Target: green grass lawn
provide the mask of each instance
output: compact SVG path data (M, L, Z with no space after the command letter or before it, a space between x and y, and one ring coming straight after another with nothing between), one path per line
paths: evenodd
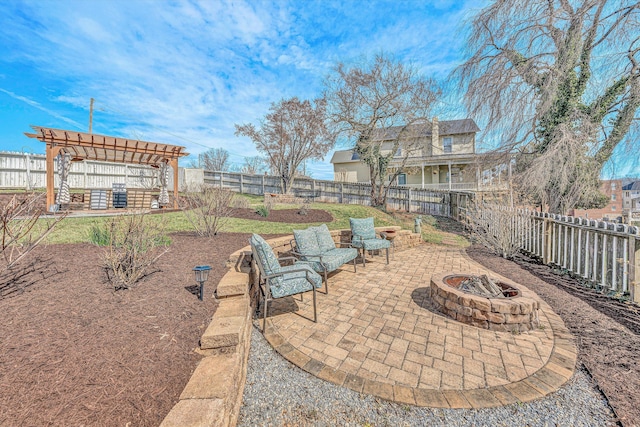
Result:
M349 229L349 217L363 218L373 216L376 226L400 226L404 229L413 230L415 214L391 215L377 209L360 205L349 205L326 203L313 203L312 208L328 211L334 218L333 222L327 223L329 229ZM82 218L65 218L48 237L46 242L51 244L56 243L70 243L89 242L90 232L93 226L103 224L110 217L86 217ZM297 224L229 218L222 229L223 232L251 232L261 234L291 234L292 230L314 225L319 225L319 223ZM171 212L169 213L149 215L149 220L163 223L167 233L186 231L192 231L192 227L181 212ZM444 236L453 236L437 229L436 219L432 217L423 215L422 235L424 240L433 243L441 243ZM263 203L262 196L244 195L238 195L247 199L253 209ZM298 204L279 204L272 209L281 209L300 208ZM455 235L448 240L459 238L460 244L464 245L466 240Z

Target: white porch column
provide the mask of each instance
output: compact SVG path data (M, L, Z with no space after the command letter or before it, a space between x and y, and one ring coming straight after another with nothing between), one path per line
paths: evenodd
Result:
M424 179L424 166L425 168L424 162L421 166L421 188L424 189L425 182Z
M452 188L452 184L451 167L451 161L448 161L448 176L449 188L450 192Z

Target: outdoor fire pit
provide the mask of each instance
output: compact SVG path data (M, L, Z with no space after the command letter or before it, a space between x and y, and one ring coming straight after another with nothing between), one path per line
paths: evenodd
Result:
M522 291L512 282L505 279L497 280L466 274L444 273L433 275L431 279L430 296L435 308L444 314L458 321L486 329L498 331L521 332L536 329L539 324L538 312L539 302L534 298L522 295Z

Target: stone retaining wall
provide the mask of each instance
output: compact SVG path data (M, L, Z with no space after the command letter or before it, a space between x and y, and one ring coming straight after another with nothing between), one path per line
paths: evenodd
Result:
M231 254L227 264L230 269L219 282L217 292L220 302L211 322L201 338L198 352L204 356L199 363L182 393L179 400L162 422L161 427L227 427L236 425L241 405L246 376L252 318L258 298L256 267L253 263L250 247L248 246ZM376 227L378 231L393 229L399 230L394 242L396 250L406 249L422 243L420 235L395 227ZM283 256L291 249L290 245L291 235L268 241L278 256ZM335 242L348 242L350 238L350 230L336 230L331 232Z

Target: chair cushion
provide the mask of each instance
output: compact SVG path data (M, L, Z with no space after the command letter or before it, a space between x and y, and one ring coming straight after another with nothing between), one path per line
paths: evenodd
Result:
M302 255L302 260L314 260L309 258L309 255L319 255L321 252L316 235L315 229L309 228L305 230L293 230L294 237L296 242L297 251Z
M336 249L335 243L326 224L321 225L316 227L312 227L315 231L318 244L321 254L331 250Z
M285 273L281 276L277 276L269 280L271 294L273 298L279 298L296 294L312 290L312 286L307 277L308 277L316 288L322 287L322 277L317 273L308 265L300 263L293 264L295 265L281 267L281 272ZM301 268L307 271L300 271L287 273L288 270L300 269Z
M350 224L352 235L353 235L352 240L369 239L375 239L376 233L375 235L374 221L373 217L365 218L364 219L350 218Z
M390 241L389 241L385 239L368 239L370 240L366 240L362 241L365 250L373 250L390 248ZM358 246L361 247L363 246Z
M257 255L257 259L256 262L260 263L265 274L269 275L280 272L281 268L278 260L269 244L260 236L256 234L252 234L250 241L252 248Z
M327 252L322 255L322 263L318 260L301 261L301 262L309 265L316 271L320 273L325 271L330 272L335 271L343 265L351 261L357 257L358 253L356 249L352 248L335 248Z

